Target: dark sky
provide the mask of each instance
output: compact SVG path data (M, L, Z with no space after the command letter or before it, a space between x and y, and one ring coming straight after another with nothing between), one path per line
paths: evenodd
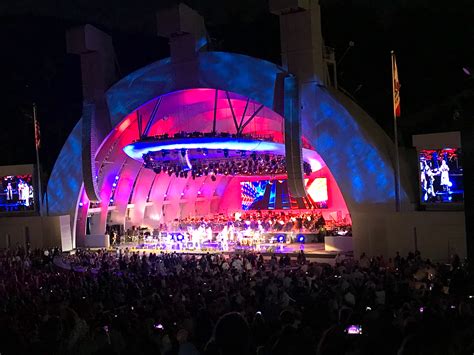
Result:
M474 2L470 0L457 0L449 2L438 0L321 0L323 29L326 45L335 48L340 59L351 40L356 43L338 66L339 82L355 99L391 135L392 129L390 50L396 50L401 84L403 144L410 146L410 134L443 130L456 129L458 123L452 119L454 112L463 113L459 95L474 88L473 79L462 70L466 68L474 74ZM33 125L30 114L32 101L37 102L42 134L42 158L46 171L50 170L59 151L71 129L80 117L82 101L79 59L65 52L65 30L78 24L90 23L112 35L122 75L168 55L167 41L155 35L155 11L174 1L124 1L120 0L86 1L21 0L0 2L0 66L2 117L0 135L0 165L34 163ZM224 1L220 0L191 0L184 2L200 12L205 18L214 49L242 53L279 63L280 58L278 17L269 14L267 0Z

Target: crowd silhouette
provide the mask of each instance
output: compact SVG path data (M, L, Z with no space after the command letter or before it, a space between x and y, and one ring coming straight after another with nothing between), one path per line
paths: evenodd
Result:
M266 257L253 253L229 256L221 254L186 255L170 254L138 254L129 250L105 251L78 250L73 256L56 250L30 250L19 247L0 253L0 353L5 354L207 354L322 354L471 354L474 350L473 275L469 264L454 256L449 264L434 263L417 253L386 259L381 256L370 258L364 254L355 259L337 255L334 265L313 262L302 252L295 259L285 255ZM360 329L360 334L350 334L349 329Z

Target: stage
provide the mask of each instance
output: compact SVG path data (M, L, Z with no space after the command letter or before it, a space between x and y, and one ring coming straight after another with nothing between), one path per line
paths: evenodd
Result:
M132 252L147 253L174 253L199 255L206 254L222 254L226 255L241 254L247 252L261 253L265 257L269 257L275 254L278 258L281 254L296 258L302 249L308 259L332 259L336 256L337 252L333 251L325 251L325 243L263 243L258 246L243 246L229 243L228 248L223 248L217 243L203 243L200 248L185 248L178 244L165 248L159 245L153 246L135 242L131 242L118 245L112 245L111 248L123 250L127 248Z

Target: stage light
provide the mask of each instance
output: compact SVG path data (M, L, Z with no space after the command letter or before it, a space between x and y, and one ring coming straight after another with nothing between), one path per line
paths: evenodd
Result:
M166 192L164 195L164 198L168 197L167 196Z
M184 235L180 233L176 235L176 240L179 241L183 241L184 239Z
M112 197L110 200L110 203L113 203L114 201L114 199Z
M277 240L279 243L283 243L285 240L285 235L280 234L280 235L277 236Z
M80 202L79 205L79 207L83 207L83 202Z
M201 193L201 191L196 192L198 193L199 196Z
M305 236L303 234L299 234L297 237L297 242L302 243L306 242L305 241Z
M118 184L114 182L112 185L114 187L118 186L116 185Z
M119 178L119 176L117 174L115 177L115 180L118 180Z
M206 148L205 147L202 151L203 155L206 156L207 156L208 152L208 149Z

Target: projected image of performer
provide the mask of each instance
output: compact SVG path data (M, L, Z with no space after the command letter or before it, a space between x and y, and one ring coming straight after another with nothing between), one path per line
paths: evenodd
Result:
M444 192L449 192L452 184L450 181L449 176L449 166L447 165L445 160L442 160L442 163L439 169L440 174L441 172L441 177L440 184Z
M18 196L18 200L20 204L23 204L24 202L23 198L24 196L24 189L27 188L23 182L24 181L20 179L18 182L17 186Z
M19 197L18 198L20 203L26 206L28 206L30 205L29 201L30 191L29 187L27 183L20 179L18 185L18 193Z
M435 175L438 175L438 173L431 169L427 162L425 160L424 165L424 167L422 171L422 176L424 180L423 183L422 187L423 193L423 199L425 202L432 199L436 198L436 195L434 187Z
M7 185L6 189L7 197L6 196L7 201L11 202L13 199L13 191L10 181Z

